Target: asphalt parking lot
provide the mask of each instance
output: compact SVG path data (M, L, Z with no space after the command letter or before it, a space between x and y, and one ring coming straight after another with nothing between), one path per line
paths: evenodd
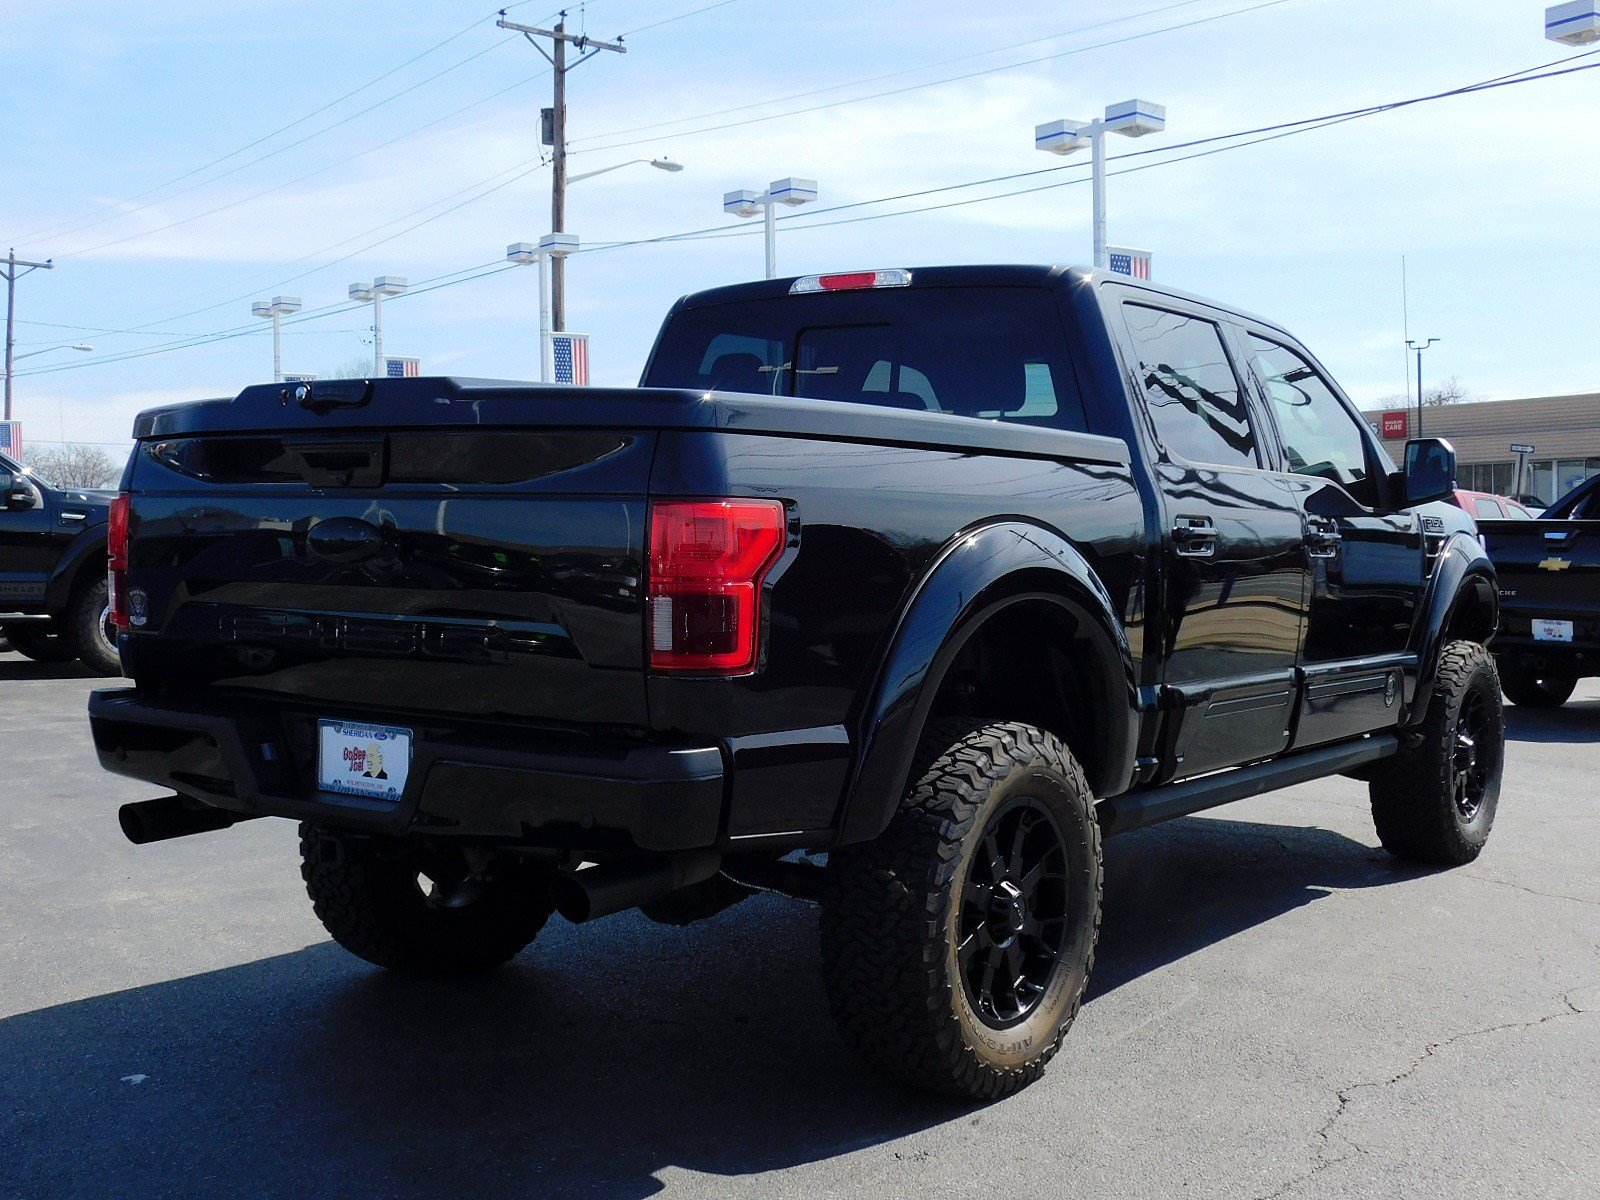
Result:
M792 901L762 896L690 929L664 929L630 914L575 928L557 919L514 967L470 986L400 982L346 955L326 939L300 887L292 826L275 820L141 849L122 841L114 808L147 792L98 771L82 710L93 681L74 667L40 667L8 653L0 666L0 1194L9 1197L413 1197L680 1196L1597 1197L1600 1182L1600 686L1590 680L1560 713L1509 712L1512 739L1497 829L1486 855L1467 869L1433 874L1395 865L1376 846L1362 784L1330 779L1110 842L1105 923L1090 1000L1045 1082L989 1108L928 1101L863 1071L834 1037L818 982L814 911Z

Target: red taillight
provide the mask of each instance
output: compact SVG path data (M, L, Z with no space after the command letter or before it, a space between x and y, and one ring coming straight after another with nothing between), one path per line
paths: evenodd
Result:
M790 289L790 294L801 294L881 288L908 287L912 282L911 272L903 269L881 270L827 274L802 277L795 280Z
M650 664L653 669L734 675L755 671L760 648L759 627L762 582L786 545L786 516L781 502L747 499L656 503L651 509L651 547L648 597Z
M112 503L108 521L108 586L111 621L119 629L128 629L130 625L127 597L126 574L131 526L131 499L128 493L120 493Z

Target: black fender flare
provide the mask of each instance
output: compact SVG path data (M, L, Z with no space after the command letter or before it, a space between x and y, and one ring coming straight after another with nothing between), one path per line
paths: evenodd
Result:
M46 608L52 616L60 616L64 614L84 576L84 571L98 569L103 571L108 552L108 526L102 523L81 530L68 547L53 569L46 590Z
M1442 548L1425 591L1414 634L1418 668L1417 685L1411 701L1406 724L1409 728L1420 724L1427 714L1441 655L1462 605L1470 601L1487 605L1488 622L1482 638L1487 643L1498 624L1498 596L1496 572L1479 537L1472 533L1458 532L1449 537Z
M1075 636L1096 660L1092 674L1101 692L1087 701L1098 705L1108 737L1103 765L1089 782L1097 795L1116 794L1130 786L1135 766L1138 723L1135 668L1127 636L1110 595L1085 557L1057 532L1023 520L1008 520L977 527L959 535L938 555L902 611L887 652L858 709L857 750L844 793L838 841L843 844L872 840L887 826L900 801L920 736L946 673L968 639L997 612L1016 603L1040 600L1058 605L1074 619Z

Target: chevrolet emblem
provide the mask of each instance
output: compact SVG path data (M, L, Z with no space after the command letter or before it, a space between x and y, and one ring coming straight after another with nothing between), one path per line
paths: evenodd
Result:
M1544 560L1537 564L1539 569L1554 572L1559 572L1567 569L1572 565L1570 561L1556 557L1552 557Z

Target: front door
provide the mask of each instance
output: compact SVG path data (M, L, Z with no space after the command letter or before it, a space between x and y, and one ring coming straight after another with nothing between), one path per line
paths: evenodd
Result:
M1278 334L1244 329L1241 334L1253 377L1267 400L1286 470L1304 518L1308 558L1312 573L1308 622L1301 663L1305 675L1295 746L1311 746L1394 725L1398 719L1406 674L1416 671L1414 656L1407 653L1425 585L1426 554L1419 513L1381 511L1381 476L1389 467L1357 414L1308 355Z
M0 459L0 468L13 472L20 491L31 491L33 502L30 507L8 507L0 496L0 612L39 611L44 601L46 584L55 556L49 509L42 489L26 481L20 470L7 459Z
M1283 474L1269 467L1258 431L1260 416L1240 381L1218 323L1202 310L1129 301L1121 306L1145 412L1155 444L1152 456L1162 509L1164 535L1154 581L1162 614L1157 632L1164 662L1163 703L1167 712L1158 779L1181 778L1276 755L1289 745L1297 663L1308 583L1299 505Z

